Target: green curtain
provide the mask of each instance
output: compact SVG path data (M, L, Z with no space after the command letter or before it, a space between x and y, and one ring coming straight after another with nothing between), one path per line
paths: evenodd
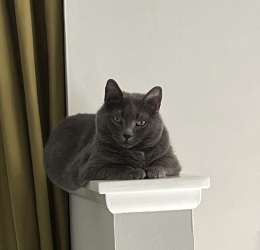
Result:
M52 185L46 177L43 165L43 149L51 130L65 117L64 48L63 10L63 0L0 0L0 250L69 250L68 195L60 189Z

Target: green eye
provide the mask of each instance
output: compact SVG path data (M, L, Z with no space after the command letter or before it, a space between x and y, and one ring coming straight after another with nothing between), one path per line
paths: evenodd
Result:
M137 124L135 125L140 126L144 126L146 123L146 121L139 121L135 123Z
M120 119L117 117L113 117L114 122L119 123L123 122L120 120L122 119Z

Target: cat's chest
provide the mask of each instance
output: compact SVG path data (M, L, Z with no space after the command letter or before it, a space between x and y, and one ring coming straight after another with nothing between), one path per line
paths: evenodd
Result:
M155 147L153 150L142 150L130 149L126 149L120 148L122 149L112 150L97 150L95 155L98 156L93 158L93 159L97 159L96 158L100 160L100 162L107 163L111 163L129 165L135 168L140 168L144 169L148 167L154 160L157 155Z
M134 167L139 168L145 168L147 164L147 156L145 152L143 151L130 150L126 150L125 153L125 158L126 162Z

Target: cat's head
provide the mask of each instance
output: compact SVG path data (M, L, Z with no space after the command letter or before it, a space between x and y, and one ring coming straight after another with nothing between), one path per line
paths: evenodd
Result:
M122 92L118 85L115 81L110 79L107 82L105 90L105 100L104 104L98 112L96 122L97 132L101 140L108 143L115 142L120 146L126 148L131 148L137 145L140 145L146 147L150 147L159 141L163 130L163 123L159 113L162 97L162 91L161 87L154 87L146 94L133 94Z

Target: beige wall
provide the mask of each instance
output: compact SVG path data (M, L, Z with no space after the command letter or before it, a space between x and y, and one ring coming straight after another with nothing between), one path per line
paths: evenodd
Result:
M183 173L208 176L211 178L211 188L203 192L202 204L194 211L195 242L196 250L260 250L260 2L255 0L247 1L222 1L210 0L192 1L188 0L180 1L165 0L161 1L135 0L128 1L116 0L111 1L107 0L65 0L66 11L65 15L67 42L69 115L81 112L95 112L102 104L106 79L111 78L117 80L123 90L131 92L146 92L155 85L163 86L163 100L161 112L170 133L175 150L183 166Z

